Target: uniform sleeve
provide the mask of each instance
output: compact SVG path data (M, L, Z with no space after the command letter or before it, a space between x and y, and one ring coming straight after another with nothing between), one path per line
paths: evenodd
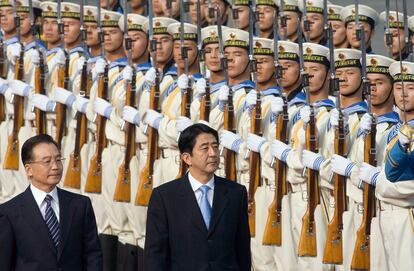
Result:
M388 180L383 169L378 176L375 190L376 196L379 200L402 207L407 207L414 206L414 179L402 182L392 182Z
M412 154L408 154L402 147L398 141L396 142L389 151L386 156L385 168L385 172L387 179L391 182L396 182L410 180L414 180L414 171L413 169L414 157Z

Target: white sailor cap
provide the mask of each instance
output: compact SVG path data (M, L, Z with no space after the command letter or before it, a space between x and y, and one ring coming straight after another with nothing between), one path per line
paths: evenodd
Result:
M77 4L69 2L62 2L61 5L61 17L63 18L67 18L80 19L80 6Z
M366 22L370 24L373 28L378 22L378 18L379 16L377 12L372 8L368 6L364 5L359 5L359 21ZM355 5L350 5L345 7L344 7L341 12L341 16L346 25L348 22L354 22L356 17L355 12Z
M390 74L393 77L394 81L399 81L402 79L403 81L414 82L414 63L410 62L404 61L403 60L401 64L399 61L396 61L391 64L389 68ZM402 68L401 70L401 66L402 64Z
M298 44L290 41L278 41L278 56L279 60L291 60L299 62L299 48Z
M170 24L177 23L178 21L168 17L154 17L153 20L153 33L156 34L170 34L167 29ZM145 32L149 32L149 21L147 20L143 25L143 31Z
M335 49L334 52L335 68L352 67L361 67L360 58L361 60L361 55L362 55L360 50L344 48L339 48L341 49Z
M324 5L323 0L307 0L305 1L306 5L306 11L310 13L318 13L323 14ZM299 9L302 13L304 10L304 1L299 1L298 4ZM329 2L328 3L329 5Z
M276 5L280 10L281 5L281 1L283 1L284 7L283 5L284 11L292 11L299 12L298 1L299 0L274 0L274 1Z
M47 18L57 18L58 13L57 12L57 3L49 1L43 1L45 2L41 2L40 7L42 10L42 17Z
M102 10L101 19L101 23L102 27L114 27L119 28L119 27L118 23L120 18L122 15L123 14L114 11Z
M243 30L232 28L230 28L223 31L223 37L224 47L230 46L233 47L240 47L248 50L249 46L249 32Z
M329 4L328 7L328 13L327 11L328 16L328 20L335 21L342 21L341 15L340 14L343 8L343 6L331 4Z
M212 25L210 26L209 26L202 28L201 33L201 38L203 45L204 46L211 43L217 43L219 42L218 37L218 28L216 25ZM225 26L224 26L222 26L222 31L223 31L229 28Z
M392 63L396 61L395 60L391 58L385 56L373 54L367 54L366 57L366 72L369 73L378 73L385 74L389 75L389 68Z
M184 35L184 40L192 40L197 42L197 26L189 23L183 23L184 27L183 31ZM172 35L174 40L179 40L181 37L181 23L177 22L177 23L170 24L167 29L171 36Z
M389 27L392 28L397 28L404 29L404 14L400 12L398 12L398 16L396 11L389 11L389 16L390 17L386 18L386 11L383 11L379 16L380 20L386 25L388 21L389 23ZM398 21L397 22L397 17L398 17Z
M408 27L413 33L414 31L414 16L412 16L408 18Z
M0 3L0 7L12 7L13 5L12 6L12 1L10 0L1 0Z
M249 6L250 3L249 2L251 1L247 0L234 0L233 4L236 6Z
M29 2L28 0L18 0L16 1L15 2L16 8L16 12L29 13L30 13L30 9ZM40 6L40 1L36 0L33 0L32 3L32 7L34 8L41 9Z
M145 17L138 14L129 13L127 18L128 30L130 31L134 30L137 31L141 31L146 32L143 27L146 22L147 24L148 19ZM125 31L124 26L124 21L125 15L122 15L119 20L118 24L120 29L124 32Z
M97 23L97 7L93 6L84 6L84 22L88 22Z
M255 37L253 40L253 54L256 55L268 55L273 56L274 52L273 47L273 40L271 39Z
M326 65L328 68L330 64L329 59L329 48L326 47L319 44L307 42L303 44L303 49L304 61L310 62L314 62Z

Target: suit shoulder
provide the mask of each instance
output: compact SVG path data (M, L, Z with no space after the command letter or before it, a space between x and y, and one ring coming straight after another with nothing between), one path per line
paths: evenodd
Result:
M235 181L234 181L224 178L216 176L215 182L216 181L222 183L227 188L231 190L240 191L246 190L245 186L244 186L240 184Z
M161 193L168 192L172 190L176 190L177 186L179 186L184 180L182 178L178 178L178 179L173 180L169 182L163 184L153 189Z
M59 190L62 196L65 196L72 199L73 200L85 202L90 202L90 201L89 197L75 193L62 189L59 188Z
M15 210L14 207L20 204L23 200L23 194L26 192L23 192L18 195L1 204L0 205L0 214L4 214L10 211L12 211L13 212Z

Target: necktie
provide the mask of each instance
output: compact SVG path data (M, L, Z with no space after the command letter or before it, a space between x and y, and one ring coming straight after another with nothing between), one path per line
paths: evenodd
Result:
M211 217L211 206L208 200L208 192L210 189L210 187L206 185L203 185L199 188L202 193L202 195L200 203L200 209L205 223L208 230L209 226Z
M55 213L52 208L51 203L52 199L53 200L52 196L48 194L45 198L46 206L45 217L45 221L48 228L53 242L56 248L57 249L60 242L60 234L59 223Z

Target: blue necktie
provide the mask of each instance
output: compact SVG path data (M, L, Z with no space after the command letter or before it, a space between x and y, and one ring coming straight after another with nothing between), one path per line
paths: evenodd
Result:
M210 189L210 187L206 185L203 185L199 188L202 193L202 195L200 203L200 209L205 223L208 230L209 226L211 217L211 213L212 209L210 204L208 200L208 192Z
M50 235L54 244L57 250L60 242L60 234L59 223L56 215L52 208L51 203L52 199L53 200L52 196L48 194L45 198L46 206L45 217L45 221L47 226L49 230Z

